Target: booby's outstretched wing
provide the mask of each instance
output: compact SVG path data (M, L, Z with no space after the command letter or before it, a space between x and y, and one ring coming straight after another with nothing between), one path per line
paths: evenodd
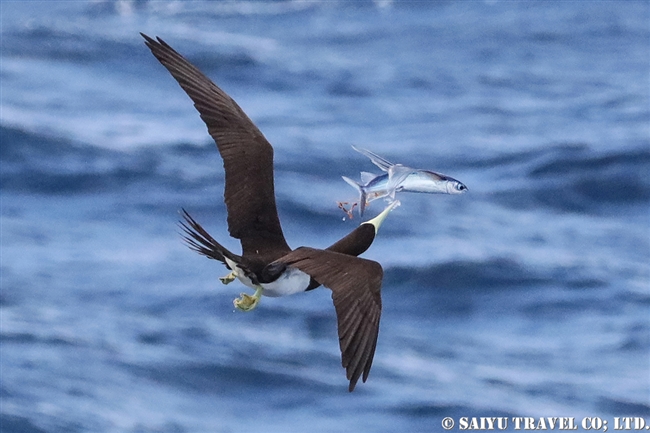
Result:
M277 261L299 269L332 290L332 296L337 316L339 341L343 366L346 370L346 376L349 381L349 392L353 391L359 378L366 381L371 368L377 342L381 312L381 287L383 272L381 265L373 261L335 252L304 247L300 247Z
M225 188L224 197L228 213L228 224L230 235L241 240L244 257L257 257L271 261L290 251L283 234L277 212L274 190L273 163L273 148L259 130L232 98L231 98L200 71L161 39L155 40L146 35L142 34L153 54L168 70L192 100L202 119L206 123L209 133L213 138L223 159L225 172Z

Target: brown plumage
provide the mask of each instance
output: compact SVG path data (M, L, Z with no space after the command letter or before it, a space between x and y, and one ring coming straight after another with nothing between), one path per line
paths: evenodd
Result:
M347 378L350 382L349 391L353 390L359 378L363 373L362 381L366 381L371 367L377 342L381 309L381 295L380 290L383 274L382 266L376 262L355 257L354 270L349 270L350 256L345 254L306 247L300 247L277 261L297 268L306 273L325 286L332 290L332 296L337 316L339 340L343 367L346 368ZM340 269L334 273L332 269Z
M184 221L180 225L190 248L205 256L219 261L229 266L226 261L234 262L253 285L260 286L277 281L288 268L298 269L311 277L304 290L316 288L321 284L332 290L332 296L337 316L339 341L343 364L351 392L360 378L365 382L370 371L376 347L381 313L381 298L380 291L383 273L381 266L376 262L356 257L368 249L374 240L379 223L369 222L363 223L349 234L325 250L303 247L292 251L285 241L276 208L273 171L273 148L234 100L212 82L201 72L160 38L154 39L142 34L153 54L178 82L192 100L215 142L222 157L225 171L225 184L224 199L227 209L229 234L242 242L242 256L233 254L216 241L202 226L183 210Z
M259 256L260 260L271 261L291 251L285 240L277 213L274 190L273 161L273 148L259 130L232 98L231 98L194 66L161 39L154 40L146 35L142 34L153 54L168 70L192 100L201 118L207 126L209 133L215 141L222 157L225 171L225 185L224 198L228 213L228 224L230 236L241 240L243 256Z

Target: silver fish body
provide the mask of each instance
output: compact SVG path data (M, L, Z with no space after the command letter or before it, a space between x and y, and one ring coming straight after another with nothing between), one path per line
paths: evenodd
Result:
M396 188L396 192L403 191L409 192L430 193L455 194L461 194L467 192L467 187L462 183L454 178L430 171L418 169L410 173Z
M396 192L407 192L453 194L461 194L467 192L467 187L461 182L448 176L428 170L416 169L398 164L393 164L381 157L367 150L351 146L357 151L370 158L372 162L387 173L378 175L365 172L361 172L361 184L349 178L342 176L345 181L359 191L359 212L362 217L368 203L374 200L385 197L389 201L394 201Z

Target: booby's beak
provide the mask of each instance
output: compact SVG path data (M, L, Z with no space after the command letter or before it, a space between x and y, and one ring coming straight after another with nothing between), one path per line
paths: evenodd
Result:
M376 233L384 220L390 212L401 204L399 200L395 200L389 205L378 215L374 218L361 224L370 224L374 226Z

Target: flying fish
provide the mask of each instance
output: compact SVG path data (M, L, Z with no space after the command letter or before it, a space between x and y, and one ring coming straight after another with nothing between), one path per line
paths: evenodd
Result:
M382 157L368 150L352 146L354 150L369 158L371 162L386 173L378 175L367 172L361 172L361 182L357 182L345 176L341 177L359 192L359 199L358 204L360 216L363 216L366 207L371 201L381 198L385 198L390 202L395 201L395 193L400 192L435 193L444 194L461 194L467 192L467 187L461 182L451 177L428 170L416 169L399 164L394 164ZM342 202L338 205L345 210Z

